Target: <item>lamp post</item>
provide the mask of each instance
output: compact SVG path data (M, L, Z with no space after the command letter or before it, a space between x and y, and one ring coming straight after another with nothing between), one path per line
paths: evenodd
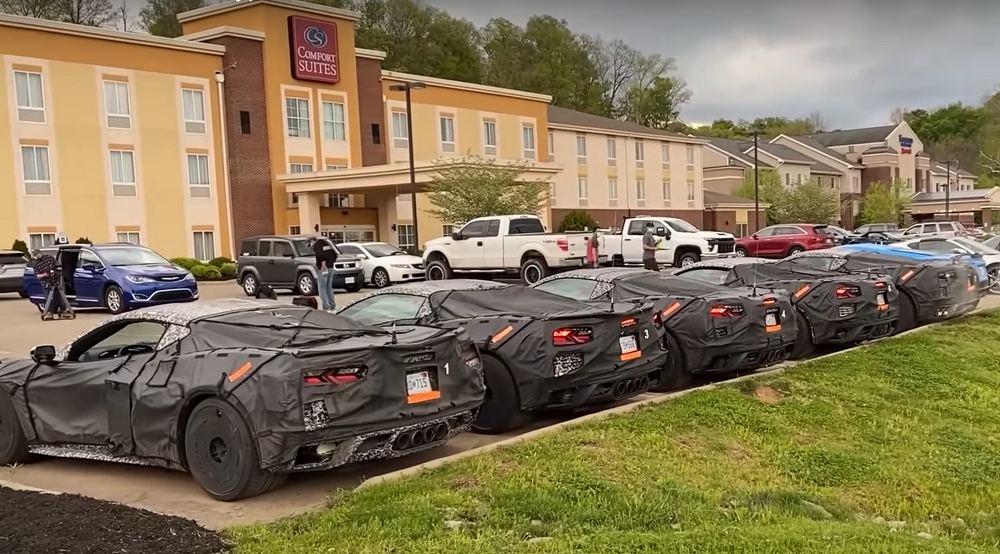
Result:
M755 129L753 133L754 143L754 189L755 223L755 227L754 234L761 230L759 219L759 166L758 149L759 131Z
M417 210L415 167L412 116L411 91L425 88L426 84L422 82L413 81L398 85L392 85L389 87L391 91L404 92L407 120L407 130L408 152L410 184L411 211L413 230L413 238L414 244L412 248L414 254L419 250Z
M950 220L950 197L951 175L951 167L952 161L948 160L946 164L945 206L945 221ZM955 160L956 172L956 183L959 179L959 174L960 162Z

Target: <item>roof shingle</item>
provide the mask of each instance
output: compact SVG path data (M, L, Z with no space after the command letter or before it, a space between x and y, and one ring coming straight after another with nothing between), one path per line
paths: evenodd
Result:
M843 146L884 142L897 126L895 125L883 126L842 130L820 133L816 133L808 136L814 139L821 144L828 147L837 146Z

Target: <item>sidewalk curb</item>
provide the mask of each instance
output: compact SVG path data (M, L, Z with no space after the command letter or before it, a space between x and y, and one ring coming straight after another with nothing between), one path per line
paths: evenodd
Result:
M6 488L14 490L34 492L44 494L56 495L65 494L60 492L37 488L24 485L14 482L4 480L0 480L0 487Z
M424 471L449 465L470 457L490 452L505 447L532 440L563 429L589 422L604 419L612 415L628 413L642 407L662 403L697 391L708 390L757 378L765 375L780 374L801 364L825 359L868 348L874 344L929 330L961 320L970 315L991 311L1000 310L1000 307L978 308L956 319L924 325L893 336L880 339L806 360L787 362L740 377L661 395L648 399L638 401L578 417L493 443L368 479L354 489L360 490L420 473Z

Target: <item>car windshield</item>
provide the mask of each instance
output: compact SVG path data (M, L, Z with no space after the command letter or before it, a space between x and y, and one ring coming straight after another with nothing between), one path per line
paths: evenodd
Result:
M98 251L101 257L105 263L111 266L154 265L169 265L170 262L155 252L146 248L136 247L117 247L113 248L103 248Z
M374 243L372 244L364 245L364 248L370 253L372 257L378 258L397 255L405 255L405 252L394 246L384 243Z
M962 237L957 237L952 240L973 252L985 255L993 255L1000 254L1000 252L995 249L991 248L980 242Z
M685 221L681 220L669 220L665 222L675 231L679 232L694 233L699 232L698 228Z
M296 257L309 257L315 253L310 245L309 241L305 240L294 240L292 242Z

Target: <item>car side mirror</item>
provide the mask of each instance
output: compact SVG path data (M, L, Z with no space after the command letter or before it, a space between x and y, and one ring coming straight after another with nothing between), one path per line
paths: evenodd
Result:
M663 227L657 227L656 230L656 235L660 237L666 237L667 235L666 229Z
M368 259L368 257L366 254L362 253L359 253L355 255L358 259L363 260Z
M462 237L460 233L458 232L454 232L451 234L451 238L456 241L458 241L462 240Z
M752 234L751 237L754 240L758 240L759 238L760 237L756 234Z
M55 361L56 353L56 348L51 345L43 345L41 346L36 346L31 350L30 355L32 360L39 364L50 365Z

